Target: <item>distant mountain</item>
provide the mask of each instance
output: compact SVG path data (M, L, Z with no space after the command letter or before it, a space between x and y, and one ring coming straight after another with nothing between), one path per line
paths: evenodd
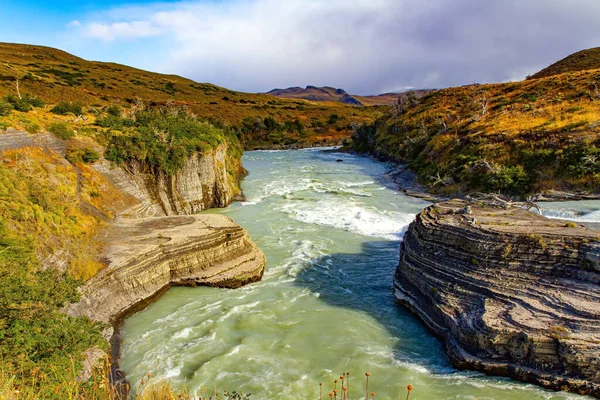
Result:
M285 89L275 89L266 93L280 98L295 99L301 99L320 102L336 102L345 104L361 106L363 105L359 100L342 89L337 89L330 87L324 87L308 86L304 89L297 87L292 87Z
M307 86L306 88L296 87L292 87L285 89L274 89L266 93L276 97L288 99L299 99L320 102L336 102L351 105L362 106L395 105L398 101L399 97L405 96L410 92L394 93L386 93L378 95L365 96L351 95L342 89L336 89L332 87L326 87ZM424 89L420 90L409 91L422 95L427 94L431 90Z
M533 75L529 76L528 79L535 79L552 76L568 72L572 72L596 69L600 69L600 47L598 47L580 51L569 56L547 67Z

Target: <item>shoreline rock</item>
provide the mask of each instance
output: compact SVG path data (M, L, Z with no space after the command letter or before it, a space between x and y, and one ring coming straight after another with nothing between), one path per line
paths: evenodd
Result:
M159 217L132 219L117 218L107 229L104 250L101 257L108 266L80 287L81 298L78 303L68 305L64 310L72 316L86 316L93 320L113 324L150 303L160 293L172 286L213 286L225 288L235 288L261 279L264 270L265 256L252 241L246 231L226 216L217 214Z
M395 274L394 291L396 298L422 319L429 328L445 342L449 357L457 368L477 370L492 375L504 376L554 389L600 397L600 234L583 226L548 219L520 208L506 208L474 203L466 211L466 201L455 200L436 204L425 209L410 226L401 245L400 262Z
M205 214L203 215L156 217L133 219L117 218L104 232L105 247L101 257L108 266L80 287L81 298L78 303L68 305L62 310L71 316L86 316L95 321L106 323L110 326L102 333L111 344L111 380L121 392L126 395L128 388L125 374L119 368L121 345L119 329L124 319L143 309L158 299L172 286L211 286L232 289L261 280L266 260L261 250L254 244L245 230L228 217L220 214ZM95 362L102 359L96 355L84 365L80 379L86 380Z

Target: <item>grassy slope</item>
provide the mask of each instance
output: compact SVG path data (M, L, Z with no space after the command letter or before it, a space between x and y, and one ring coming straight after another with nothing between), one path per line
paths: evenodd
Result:
M565 73L595 69L600 68L600 47L580 51L569 56L557 62L529 77L528 79L536 79Z
M210 84L200 83L174 75L164 75L141 70L118 64L87 61L59 50L40 46L0 43L0 95L15 93L13 84L16 77L20 78L21 92L38 96L48 103L56 103L60 101L75 101L90 106L100 107L112 104L120 104L126 108L138 98L150 103L165 104L170 101L184 106L200 117L224 123L230 126L241 127L244 120L248 126L252 121L271 117L281 124L298 120L304 128L303 132L284 132L286 137L311 143L320 142L325 139L338 141L350 135L352 124L371 122L382 113L382 109L369 107L356 107L333 102L319 103L302 100L286 100L267 95L236 92ZM281 140L258 125L246 134L245 141L248 147L267 145L274 141ZM328 123L332 114L339 116L334 123Z
M354 149L375 153L381 157L408 163L431 190L447 194L459 194L474 191L490 191L518 195L553 189L580 190L598 192L600 185L600 93L596 89L600 82L600 70L589 70L513 83L465 86L434 91L422 98L406 102L372 126L362 129L354 139ZM485 114L482 106L487 103Z

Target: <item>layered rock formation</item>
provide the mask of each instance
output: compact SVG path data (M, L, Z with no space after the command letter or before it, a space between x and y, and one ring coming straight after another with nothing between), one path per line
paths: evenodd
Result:
M135 164L124 167L118 167L107 161L95 164L95 168L109 177L113 184L123 192L130 194L139 201L139 205L123 215L137 217L167 215L190 215L209 208L228 206L234 199L241 197L241 191L239 187L239 181L244 172L239 158L229 156L227 144L221 144L214 149L188 157L182 169L175 176L168 176L163 173L150 173L141 165Z
M143 218L139 219L118 219L111 224L106 233L106 246L102 255L107 267L87 282L81 289L81 300L76 304L68 305L64 311L75 316L87 316L93 320L109 323L114 323L129 314L142 308L154 300L171 286L176 285L196 286L201 285L235 288L261 279L265 263L265 256L253 243L245 230L224 215L204 215Z
M400 262L396 272L394 285L396 297L422 319L426 325L444 340L451 360L458 368L478 370L493 375L501 375L559 390L566 390L600 397L600 234L585 227L546 218L520 208L506 208L472 204L467 209L464 201L455 200L431 206L418 215L407 231L402 244Z

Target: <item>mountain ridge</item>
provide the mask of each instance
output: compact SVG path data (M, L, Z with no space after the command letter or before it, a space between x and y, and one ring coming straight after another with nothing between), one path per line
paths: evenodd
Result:
M290 87L284 89L278 88L273 89L265 93L283 99L297 99L321 102L337 102L345 104L360 106L371 106L386 105L391 106L397 104L399 98L407 96L410 93L415 93L419 95L425 94L431 91L430 89L419 89L400 92L389 92L376 95L369 95L363 96L350 94L343 89L329 86L324 86L320 87L312 85L309 85L304 88L298 86Z

